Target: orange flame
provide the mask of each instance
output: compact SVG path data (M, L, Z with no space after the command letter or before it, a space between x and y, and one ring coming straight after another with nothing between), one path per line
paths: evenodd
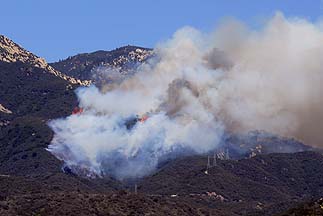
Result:
M148 116L146 115L144 116L138 120L142 123L145 122L148 118Z
M81 114L83 112L83 108L77 107L75 107L72 112L72 115Z

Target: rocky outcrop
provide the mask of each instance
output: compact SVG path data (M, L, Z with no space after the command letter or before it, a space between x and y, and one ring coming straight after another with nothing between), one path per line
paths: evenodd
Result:
M1 103L0 105L0 112L2 112L8 114L12 114L12 110L11 112L10 110L5 108Z
M125 54L120 56L117 58L113 59L111 63L108 62L104 65L116 67L120 67L120 68L127 63L132 62L139 62L139 63L143 62L151 56L152 56L153 52L152 50L141 48L137 48ZM128 47L122 47L118 49L121 49L126 48Z
M91 81L87 80L80 80L64 74L59 71L58 71L49 65L47 63L44 59L37 56L21 47L17 44L8 38L2 35L0 35L0 61L6 62L10 63L19 61L25 63L27 63L35 67L43 69L56 76L68 81L69 82L73 84L86 85L84 86L90 85Z

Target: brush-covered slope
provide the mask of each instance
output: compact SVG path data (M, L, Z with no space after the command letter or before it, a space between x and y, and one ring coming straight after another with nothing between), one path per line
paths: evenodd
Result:
M79 54L57 62L49 64L56 69L70 76L83 80L88 80L92 79L92 71L101 66L112 68L119 69L124 72L132 68L137 64L141 63L147 60L153 53L151 49L133 46L124 46L111 51L95 51L97 52Z
M109 192L104 189L104 184L75 177L71 177L69 182L63 174L36 178L27 180L19 177L13 178L0 176L0 182L2 186L0 201L0 212L9 215L31 215L36 214L47 215L162 215L274 215L282 212L286 215L291 212L302 212L297 203L316 198L321 196L323 188L322 181L322 175L323 155L312 152L289 154L274 154L257 156L251 159L219 161L217 166L210 168L208 174L204 174L206 157L187 157L171 162L154 175L143 180L140 184L137 195L133 193L133 188L129 188L132 192ZM16 184L16 188L5 189L12 184ZM312 207L305 206L307 212L311 212ZM38 179L42 179L40 184ZM78 181L79 185L74 184Z
M288 210L283 213L277 214L277 216L319 216L323 215L323 198L319 198L321 199L306 202L304 203L299 204L299 205Z
M8 177L11 184L0 183L0 193L4 195L19 188L25 188L20 191L34 191L31 182L37 182L39 189L58 181L62 188L67 188L69 184L76 188L89 188L87 184L79 183L78 177L69 175L63 175L61 170L62 162L57 159L46 150L47 147L53 137L53 133L47 125L47 122L51 119L64 117L70 114L72 110L77 104L77 99L74 92L75 88L79 86L80 82L75 82L61 74L56 73L43 61L5 37L0 36L0 54L1 58L0 63L0 166L0 181L5 181ZM115 188L114 180L110 185ZM19 176L26 177L19 180ZM96 189L96 185L91 189Z
M199 156L178 159L161 168L158 172L142 181L140 185L139 190L145 193L154 194L170 195L175 194L179 196L197 197L209 194L219 200L229 203L250 203L257 202L261 203L261 209L265 209L271 206L292 201L300 201L304 199L309 199L313 197L320 197L323 193L323 158L322 154L313 152L301 152L292 154L278 154L260 155L249 159L233 160L218 160L216 165L208 169L208 173L206 174L207 157Z

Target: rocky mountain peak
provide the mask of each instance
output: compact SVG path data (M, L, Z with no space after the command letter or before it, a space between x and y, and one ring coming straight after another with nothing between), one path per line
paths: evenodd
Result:
M47 64L45 60L44 59L39 57L24 49L14 42L8 38L2 35L0 35L0 59L1 61L10 62L8 63L13 62L20 61L25 63L29 62L30 63L32 62L34 66L42 68L45 68Z
M29 64L35 67L43 69L56 76L68 81L69 82L73 84L88 85L92 82L85 80L79 80L64 74L48 65L45 59L41 58L26 50L5 36L1 35L0 36L0 61L11 63L13 62L17 62L17 61Z

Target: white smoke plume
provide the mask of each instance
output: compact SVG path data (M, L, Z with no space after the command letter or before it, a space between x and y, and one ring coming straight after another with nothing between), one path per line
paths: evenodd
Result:
M313 145L319 146L322 139L320 133L323 127L322 91L323 65L323 32L321 23L311 23L303 19L295 18L287 19L279 12L260 29L252 30L241 23L233 20L225 22L213 33L205 34L187 26L177 31L169 41L160 44L154 49L155 57L142 65L130 76L118 77L111 73L119 82L101 82L100 87L93 86L76 90L80 105L86 111L82 114L51 121L50 126L56 134L49 148L51 152L70 166L77 166L99 175L111 175L118 178L141 177L153 171L162 160L185 152L199 154L209 151L217 147L225 130L236 132L246 132L252 130L263 130L282 135L295 137ZM141 116L147 114L148 120L136 123L133 128L127 128L127 119L137 115Z

